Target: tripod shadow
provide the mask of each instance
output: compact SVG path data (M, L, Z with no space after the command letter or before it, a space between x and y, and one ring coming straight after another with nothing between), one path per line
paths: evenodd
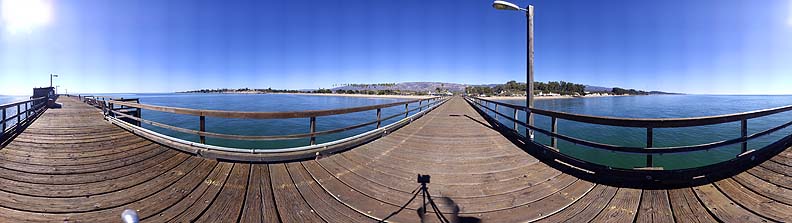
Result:
M448 220L452 223L479 223L482 221L480 219L473 217L469 217L459 216L459 212L460 208L451 198L445 197L437 197L433 199L438 208ZM426 213L422 206L417 211L422 223L429 222L435 222L432 220L436 219L436 218L434 213Z

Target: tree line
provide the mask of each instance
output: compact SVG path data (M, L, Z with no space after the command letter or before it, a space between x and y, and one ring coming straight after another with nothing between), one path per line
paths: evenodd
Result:
M492 86L468 86L464 89L468 94L479 95L483 94L488 95L501 95L505 96L520 95L525 95L527 87L525 83L519 83L513 80L505 83ZM578 95L583 96L587 94L586 89L586 85L562 81L552 81L548 82L534 82L534 94L536 95L542 93L548 94L553 93L563 95ZM651 93L649 92L633 89L614 88L610 91L588 92L589 93L605 93L617 95L647 95Z
M509 96L514 95L525 95L527 87L525 83L519 83L513 80L502 84L496 85L492 87L486 86L470 86L466 87L466 92L469 94L503 95ZM585 95L585 85L562 81L552 81L547 83L541 82L534 82L534 94L547 93L555 93L563 95Z

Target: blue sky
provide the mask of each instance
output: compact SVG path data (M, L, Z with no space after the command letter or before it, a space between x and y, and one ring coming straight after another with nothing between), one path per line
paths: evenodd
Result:
M196 1L174 0L4 0L0 25L0 94L29 94L31 87L48 85L49 73L60 74L55 83L72 92L168 92L204 88L328 88L335 84L422 81L436 81L476 84L525 80L525 17L519 12L493 10L490 1L466 0L324 0L276 1L254 0ZM792 1L788 0L597 0L546 0L530 2L536 7L536 43L535 77L537 81L561 80L593 85L708 94L792 94ZM43 2L51 12L44 22L22 22L26 26L19 27L19 16L27 11L13 8L12 1ZM529 1L515 1L525 6Z

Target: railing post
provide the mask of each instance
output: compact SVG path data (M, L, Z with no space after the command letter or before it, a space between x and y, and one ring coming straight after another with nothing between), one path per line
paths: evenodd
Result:
M17 110L16 114L17 118L16 126L16 130L18 133L20 126L21 110L21 104L17 104Z
M555 117L551 117L551 129L552 133L557 134L557 118ZM557 139L555 136L551 136L551 147L556 148L557 144Z
M647 149L653 147L653 128L649 127L648 129L647 127L646 144ZM652 154L648 154L646 158L646 167L653 167L653 159Z
M497 121L498 119L498 104L495 104L494 109L494 113L493 115L495 120Z
M202 133L206 131L205 126L205 116L200 116L200 124L199 128ZM201 144L205 144L205 136L201 135L200 136L200 142Z
M136 108L136 117L140 119L141 117L142 119L142 109L140 108ZM137 123L139 127L142 126L142 121L139 120Z
M409 107L408 109L409 104L410 103L406 104L405 105L405 117L406 119L409 115Z
M741 139L744 140L741 144L741 154L747 152L747 143L748 145L747 138L748 134L747 127L748 126L747 119L742 119L741 122Z
M378 108L376 112L377 118L377 127L375 128L380 128L381 124L381 108Z
M313 134L315 133L316 129L316 117L310 117L310 133L312 134L310 138L310 145L315 145L315 137Z
M513 116L514 121L513 122L513 128L518 134L519 136L518 125L518 120L519 122L518 115L518 111L515 107L514 109Z
M422 110L422 101L424 100L419 100L419 112L423 111Z
M33 107L28 105L30 102L25 102L25 112L26 114L25 119L28 120L29 120L30 112L30 107Z
M1 118L0 123L2 123L2 131L0 131L0 140L4 136L6 128L6 108L2 108L2 120Z

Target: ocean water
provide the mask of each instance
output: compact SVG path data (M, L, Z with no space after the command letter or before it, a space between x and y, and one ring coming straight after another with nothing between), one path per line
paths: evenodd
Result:
M712 95L654 95L650 96L640 96L535 100L536 108L579 114L603 116L637 118L676 118L710 116L737 113L792 105L792 96L734 96ZM732 139L740 137L740 122L734 122L715 125L694 127L654 129L654 147L682 146L702 144ZM644 147L646 142L646 128L616 127L582 123L560 119L557 125L560 134L587 140L614 145ZM710 150L686 153L657 155L653 156L654 165L670 169L677 169L701 166L731 159L740 153L740 144ZM577 158L614 167L629 168L645 166L647 156L607 151L573 144L558 139L558 147L561 152ZM748 120L748 131L749 135L792 121L792 111ZM792 126L775 133L757 138L748 142L748 149L760 149L792 133ZM538 114L535 118L535 125L541 128L550 130L550 118ZM549 145L550 137L536 132L535 138L537 142ZM525 106L525 100L505 100L504 102ZM513 110L501 107L499 111L504 114L512 114ZM510 127L512 122L504 118L498 119ZM519 112L520 120L525 120L525 113ZM525 129L520 127L520 132L525 133Z
M336 109L390 103L406 100L404 99L344 97L334 96L320 96L277 94L111 94L106 96L121 98L140 98L140 103L156 105L185 108L237 111L279 112ZM206 117L206 131L217 133L240 135L269 136L308 133L310 129L310 118L278 119L234 119L210 117ZM207 137L206 144L238 148L265 149L285 148L309 145L309 138L268 141L253 141L231 140ZM359 124L376 120L376 110L338 115L317 117L316 131L330 130ZM143 110L141 118L173 126L197 130L199 126L199 117L147 110ZM315 139L317 144L353 136L376 128L376 123L363 127L343 132L319 136ZM192 141L199 142L199 136L174 131L146 124L142 127L171 136ZM390 116L404 111L404 106L397 106L382 110L382 118ZM398 121L402 116L381 122L383 126ZM417 104L410 104L410 109L417 108Z
M792 96L733 96L711 95L655 95L641 96L539 100L535 102L537 108L580 114L604 116L638 118L674 118L707 116L729 114L792 105ZM367 98L273 94L246 95L242 94L112 94L106 96L129 98L140 98L141 103L176 107L236 111L300 111L345 108L395 102L405 99ZM309 129L309 118L264 120L230 119L207 117L207 131L220 133L242 135L279 135L307 133ZM646 129L596 125L563 120L558 120L559 133L573 137L607 144L627 146L645 146ZM740 122L706 126L654 130L654 143L656 147L681 146L709 143L740 137ZM676 154L654 155L654 165L670 169L690 168L720 162L733 158L740 153L740 144L704 151ZM592 162L623 168L641 167L645 165L646 157L642 155L613 152L576 145L558 139L560 151L571 156ZM213 138L207 137L207 144L240 148L283 148L308 145L309 139L266 141L244 141ZM333 129L357 124L377 119L375 110L355 113L317 118L317 131ZM144 110L141 115L144 119L189 129L198 129L200 117ZM792 111L749 120L748 125L749 135L792 121ZM792 133L792 126L775 133L752 140L748 145L749 149L759 149ZM375 128L374 124L353 130L317 137L317 143L327 142L355 135ZM197 142L199 137L144 124L144 127L167 135ZM550 118L537 115L534 123L539 127L550 130ZM0 104L26 100L27 96L0 96ZM404 108L400 106L383 110L383 117L402 112ZM535 141L549 145L550 138L537 132ZM525 100L508 100L503 102L525 105ZM512 114L512 109L500 107L499 111L504 114ZM508 126L513 124L502 116L499 120ZM383 121L383 125L393 123L400 118ZM15 108L8 108L9 116L16 113ZM520 120L525 120L525 113L518 112ZM524 134L525 129L521 127L519 131ZM411 104L411 109L418 105Z
M0 95L0 105L4 105L12 103L17 102L28 100L30 96L7 95ZM17 108L16 106L12 106L5 109L6 115L6 117L10 117L15 115L16 113L17 115ZM6 128L10 127L16 123L16 119L11 119L13 120L9 120L6 124ZM21 117L21 118L25 119L25 115L24 113ZM21 110L24 111L24 105L22 105ZM0 128L2 128L1 125Z

